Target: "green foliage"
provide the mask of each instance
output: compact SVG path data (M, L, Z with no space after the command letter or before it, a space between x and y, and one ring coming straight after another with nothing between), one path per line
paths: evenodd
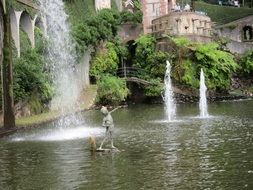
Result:
M137 11L133 13L132 13L128 11L122 11L120 14L121 19L121 23L131 22L135 24L143 22L142 21L142 15L143 17L142 11Z
M26 52L31 49L31 43L26 32L24 32L21 28L20 33L20 43L21 41L20 46L21 55L25 53Z
M246 52L241 58L239 62L240 62L241 70L243 74L249 74L253 73L253 51L248 51L250 52Z
M237 8L224 6L214 5L209 4L202 1L196 1L196 10L206 12L209 17L211 17L211 19L212 21L217 23L218 24L223 24L228 23L241 18L248 16L253 14L252 8L247 8L243 7Z
M32 49L29 41L27 35L21 30L21 57L19 58L15 57L13 66L14 86L14 98L15 102L27 100L32 94L36 94L38 99L43 103L44 103L50 100L52 95L52 90L48 75L45 69L45 62L42 56L42 53L45 47L45 40L43 39L41 31L37 27L35 31L36 41L36 48Z
M130 22L135 23L133 24L142 23L142 19L143 15L141 7L141 2L138 0L133 0L134 7L133 12L127 11L122 11L120 15L121 15L121 23Z
M192 61L188 59L187 59L183 61L180 65L181 68L179 69L182 69L183 74L181 78L180 79L183 83L184 84L190 86L194 88L197 88L199 84L199 78L197 78L198 76L196 72L197 70L197 65L192 63Z
M84 23L85 20L90 17L94 15L95 15L96 11L95 12L94 0L64 0L66 12L67 12L69 16L69 20L72 26L73 28L81 23Z
M116 37L110 42L113 44L114 44L114 48L118 56L118 57L125 58L127 57L128 53L127 47L125 45L120 38Z
M105 40L109 40L116 36L117 32L117 27L118 27L120 23L119 14L118 12L112 9L104 9L100 11L99 11L97 15L93 15L89 17L85 20L74 27L73 31L73 35L77 43L77 52L82 55L85 50L86 50L88 46L95 46L100 43L100 42Z
M115 49L116 49L114 44L110 42L108 42L106 46L106 50L97 54L92 61L90 71L90 75L96 77L94 78L99 79L103 74L107 73L114 74L118 68L119 59L118 58L117 53Z
M32 93L29 99L28 105L29 105L30 110L32 114L39 114L43 112L43 104L39 98L38 97L37 93Z
M187 38L183 37L179 37L175 38L171 38L176 45L180 47L189 46L191 43Z
M26 52L20 57L22 58L14 59L14 93L15 101L25 100L26 98L30 96L32 92L38 92L39 95L41 100L45 102L51 98L52 92L50 85L48 81L48 77L44 70L44 63L42 57L35 50L31 49L30 50Z
M125 100L129 92L129 91L126 86L126 82L123 80L117 77L110 75L103 75L99 81L98 82L97 100L99 103L106 104L112 104L116 105Z
M153 78L159 78L160 76L161 80L164 76L164 75L166 68L166 60L170 59L170 55L168 53L159 51L158 52L154 52L148 56L146 60L147 60L147 65L146 63L145 69L152 77Z
M155 79L151 79L149 80L150 84L149 85L144 87L145 93L145 95L151 97L155 97L160 96L163 89L163 82L162 84L159 78Z
M174 71L173 77L181 84L185 84L191 87L197 88L199 84L199 77L200 69L203 68L206 76L206 83L209 89L227 89L229 86L231 77L238 67L233 58L232 54L224 51L220 50L220 46L216 43L202 44L187 42L181 39L173 39L178 48L175 50L176 56L174 62L174 67L175 73ZM183 48L184 53L181 52Z
M141 67L146 65L146 60L148 56L155 52L155 38L149 35L142 35L137 39L135 40L136 50L136 64Z
M144 71L140 73L138 77L142 79L146 80L151 84L149 85L144 87L145 94L148 96L160 96L163 86L162 88L162 83L164 76L164 75L166 68L166 60L170 59L171 55L167 54L169 53L159 51L155 51L155 40L152 36L146 35L142 35L135 41L136 49L136 53L134 63L134 67L136 67Z

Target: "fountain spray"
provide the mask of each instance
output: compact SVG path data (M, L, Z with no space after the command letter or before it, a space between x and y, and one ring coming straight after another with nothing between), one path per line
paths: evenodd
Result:
M170 61L166 61L166 69L164 81L165 83L165 98L164 96L165 105L166 119L170 122L175 119L176 111L176 106L174 102L173 93L171 78L170 73L171 75L171 66L169 62Z
M200 80L200 98L199 105L200 113L200 117L203 118L208 117L208 111L206 94L207 88L205 84L205 78L204 74L203 69L201 69Z

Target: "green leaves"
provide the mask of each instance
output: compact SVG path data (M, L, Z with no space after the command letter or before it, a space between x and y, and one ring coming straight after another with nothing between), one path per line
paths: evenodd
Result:
M126 86L126 82L123 80L117 77L110 75L103 75L98 82L98 90L97 101L103 104L111 104L116 105L125 100L129 92L129 91Z
M115 51L115 47L113 43L109 42L108 42L105 50L97 54L93 60L92 61L91 67L90 70L90 75L95 77L96 79L100 79L103 74L107 73L114 74L118 68L118 65L119 61L117 56L117 52Z
M100 11L99 11L97 15L92 15L87 18L82 22L78 24L76 24L74 28L72 33L77 43L77 51L81 56L88 46L95 46L101 42L101 41L110 40L117 35L117 27L118 27L120 23L119 14L118 12L112 9L104 9Z
M248 74L249 74L253 73L253 51L248 51L250 52L247 52L242 56L240 60L241 70L243 73L247 75Z
M197 88L199 84L199 77L200 69L203 68L206 76L206 83L209 89L227 89L230 83L230 79L233 73L237 70L238 66L234 60L233 55L227 52L223 51L219 49L219 44L216 43L202 44L190 42L181 38L179 39L173 39L177 47L177 52L187 52L192 56L186 56L183 54L178 55L175 61L176 63L175 68L177 68L177 74L175 79L180 83L188 85L193 88Z
M22 30L21 33L21 42L22 47L24 46L26 47L22 48L21 57L19 58L15 57L13 67L14 85L14 98L16 102L21 101L28 100L26 99L35 93L42 102L46 102L51 99L53 92L50 82L48 74L45 69L45 62L42 55L46 45L40 30L37 27L35 31L36 39L36 48L34 49L31 48L30 43L27 36Z

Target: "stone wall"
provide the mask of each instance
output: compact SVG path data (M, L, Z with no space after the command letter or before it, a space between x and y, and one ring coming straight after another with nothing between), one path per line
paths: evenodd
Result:
M212 24L211 21L210 17L206 16L207 15L200 14L193 12L170 12L170 13L166 15L153 20L152 23L152 34L157 38L162 37L164 34L172 36L177 35L185 35L194 36L192 37L198 36L211 37Z
M139 37L139 36L142 32L143 30L143 26L141 24L135 25L137 24L126 23L121 25L118 31L118 34L117 35L122 39L124 43L127 43L129 41L134 40Z
M119 11L122 11L123 10L122 1L123 0L115 0L115 2Z
M237 53L241 54L248 50L253 49L253 15L252 15L232 22L224 25L218 26L215 27L215 32L219 37L223 37L229 39L229 42L227 46L229 50L233 53ZM247 27L250 29L251 29L251 37L248 39L247 39L244 28Z
M89 50L85 52L80 62L76 67L76 76L79 84L78 85L79 87L83 89L88 86L90 85L89 73L90 65L91 55L91 51Z

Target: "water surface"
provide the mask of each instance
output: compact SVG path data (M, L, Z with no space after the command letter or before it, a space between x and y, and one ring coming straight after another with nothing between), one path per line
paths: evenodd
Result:
M113 114L116 130L115 145L122 151L118 153L101 153L93 154L89 151L88 136L96 136L99 144L103 138L104 130L101 126L102 116L98 111L88 111L83 114L84 122L79 126L67 126L63 129L54 128L52 124L35 129L20 132L10 137L0 140L0 189L86 189L91 190L132 189L253 189L253 101L235 101L233 102L220 102L209 105L209 114L212 116L207 119L201 119L197 117L199 113L198 104L191 104L177 105L177 121L168 123L163 122L166 118L163 105L135 106L118 110Z

